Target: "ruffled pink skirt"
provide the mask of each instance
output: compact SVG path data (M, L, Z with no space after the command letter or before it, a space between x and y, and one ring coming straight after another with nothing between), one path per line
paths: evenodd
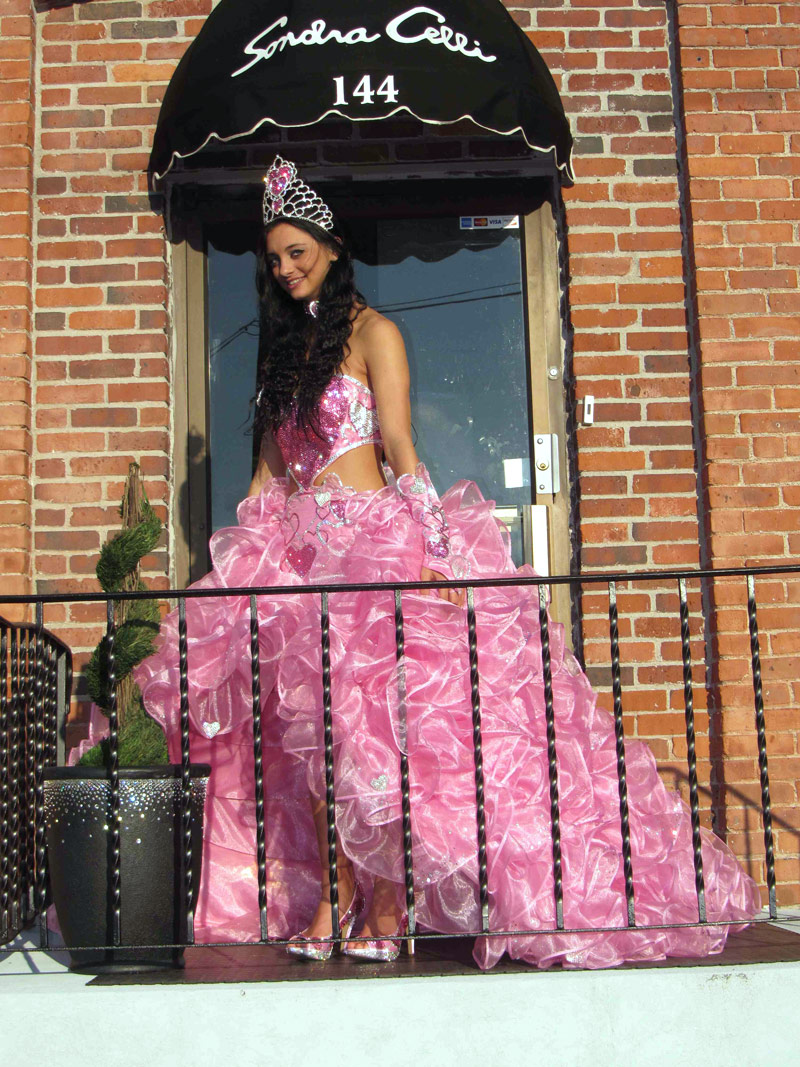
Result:
M466 610L429 595L405 592L405 716L401 715L396 658L393 593L331 593L329 600L337 828L341 845L366 886L378 876L403 884L399 758L408 752L418 926L456 935L480 931L475 794ZM544 968L552 964L595 968L674 955L699 956L722 951L729 926L573 934L555 932L547 749L537 597L530 587L475 590L482 718L490 927L511 934L476 939L475 958L481 967L491 967L505 952ZM196 938L203 941L258 940L249 602L241 596L187 600L191 759L213 766L206 815L204 865L196 917ZM321 896L321 876L309 796L324 797L320 617L318 593L258 597L266 810L269 936L285 938L305 928ZM205 588L419 580L422 541L395 489L358 493L330 478L324 488L293 494L286 480L276 479L239 506L237 527L220 530L211 540L213 571L197 584ZM613 720L596 706L591 688L563 641L563 628L550 627L562 841L564 924L568 929L626 925L626 915ZM697 916L690 819L686 806L664 787L647 746L629 739L626 748L637 925L691 923ZM474 484L461 481L442 497L452 535L460 542L474 578L515 574L505 536ZM702 832L708 920L742 923L760 910L759 890L718 837ZM163 619L157 652L135 671L148 711L165 727L173 759L179 759L179 682L177 616Z

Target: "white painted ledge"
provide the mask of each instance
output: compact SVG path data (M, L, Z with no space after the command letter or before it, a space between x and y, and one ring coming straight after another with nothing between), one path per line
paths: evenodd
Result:
M43 1061L50 1067L330 1067L529 1067L671 1067L684 1061L710 1067L763 1067L767 1062L789 1067L800 1063L796 1018L800 995L800 962L579 972L560 971L439 977L192 985L88 986L89 978L71 974L52 958L38 954L5 956L0 962L0 1043L4 1065Z

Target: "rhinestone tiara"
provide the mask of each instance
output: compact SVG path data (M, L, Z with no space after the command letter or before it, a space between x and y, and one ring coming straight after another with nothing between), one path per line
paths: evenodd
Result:
M298 175L296 165L277 156L264 177L265 189L263 203L263 217L265 226L280 217L301 219L316 224L328 232L334 227L334 220L331 210L324 202Z

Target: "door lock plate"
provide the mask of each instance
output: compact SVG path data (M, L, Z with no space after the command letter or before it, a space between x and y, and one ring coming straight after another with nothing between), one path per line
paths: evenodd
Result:
M560 490L560 478L558 454L558 436L553 434L534 434L534 443L535 486L537 494L557 494Z

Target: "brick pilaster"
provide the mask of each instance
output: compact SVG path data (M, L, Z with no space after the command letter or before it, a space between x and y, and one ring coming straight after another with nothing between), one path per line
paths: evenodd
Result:
M31 450L32 275L33 164L35 113L35 24L29 0L6 0L0 13L0 231L0 584L7 593L25 593L31 590ZM12 618L21 617L18 609L7 607L1 613Z

